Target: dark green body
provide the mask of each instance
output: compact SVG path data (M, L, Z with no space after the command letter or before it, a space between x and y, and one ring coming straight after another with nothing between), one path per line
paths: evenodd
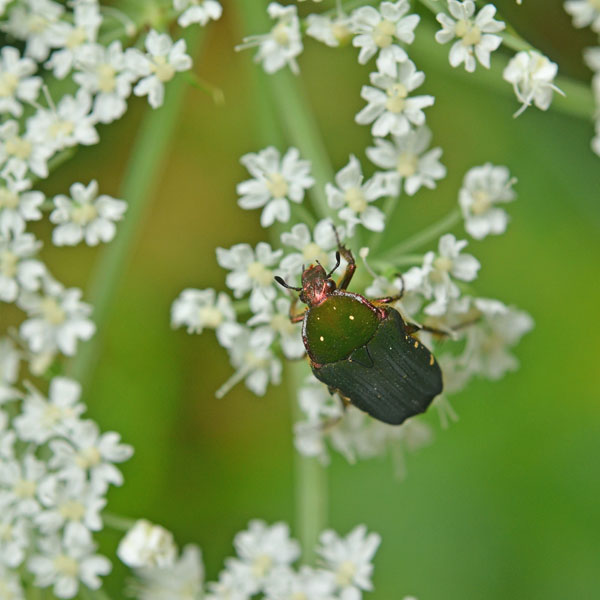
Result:
M347 306L338 306L335 313L343 312L341 319L337 324L337 338L331 322L323 329L326 333L319 334L316 316L322 316L326 312L319 305L320 313L311 314L314 308L309 309L305 317L303 336L314 375L329 387L332 392L336 391L354 405L379 420L391 424L399 424L414 415L425 411L433 400L442 390L441 370L430 351L408 332L407 327L398 311L390 307L375 306L361 296L344 292L336 292L348 298L343 301ZM325 350L314 349L315 338L318 334L317 341L328 336L332 341ZM362 327L354 327L346 332L340 328L340 321L347 328L346 319L354 325L359 313L365 317L360 320ZM335 295L322 304L335 301ZM355 318L349 321L350 313L356 313ZM333 310L333 304L327 310L331 314ZM337 360L322 360L325 356ZM353 297L353 305L348 302ZM355 309L348 312L347 307Z

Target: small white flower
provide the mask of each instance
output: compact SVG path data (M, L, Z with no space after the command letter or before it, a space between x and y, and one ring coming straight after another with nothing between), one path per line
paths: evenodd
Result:
M135 49L129 49L126 53L127 64L141 78L133 90L136 96L148 96L148 101L152 108L157 108L163 104L164 98L164 85L172 79L177 72L189 70L192 66L192 58L186 54L186 41L181 39L174 43L168 34L151 30L145 38L146 55Z
M304 564L298 573L285 566L275 567L269 575L265 588L266 597L270 600L333 600L335 588L335 579L332 573L325 571L318 571Z
M12 600L14 596L8 595L3 595L2 580L1 574L3 567L8 567L14 569L21 565L25 557L30 543L29 539L30 533L29 519L20 515L14 508L7 510L4 506L0 521L0 598L8 598Z
M31 76L38 69L36 64L31 58L21 58L19 51L12 47L6 46L1 49L0 64L0 113L9 113L16 117L21 116L24 110L20 102L33 103L37 98L42 81L41 77Z
M73 598L77 593L80 581L93 590L101 588L101 581L99 576L108 574L112 568L108 559L95 553L95 545L88 531L84 529L66 529L63 537L53 536L40 539L38 543L40 553L32 556L27 563L28 568L35 576L34 586L47 587L53 584L53 593L59 598Z
M271 146L257 153L250 153L241 157L240 161L254 178L237 184L236 191L242 197L237 201L240 207L247 210L264 207L261 217L261 226L266 227L272 225L274 221L287 222L290 218L290 202L301 203L304 197L305 191L314 184L314 180L310 175L310 161L299 159L299 151L295 148L290 148L282 158L276 148Z
M342 598L361 598L359 589L369 591L373 589L371 578L373 569L372 560L382 539L375 533L368 534L365 525L359 525L344 538L340 538L336 532L329 530L322 532L320 536L320 546L317 551L325 561L327 568L334 573L337 585L342 591Z
M248 524L248 529L237 534L234 539L234 546L241 561L250 567L257 586L262 584L271 570L276 566L289 565L295 561L300 555L300 548L298 542L290 538L289 527L283 521L270 526L259 520L253 520Z
M459 192L459 202L465 221L465 230L476 239L482 239L490 234L500 234L505 231L508 221L508 216L504 210L496 205L513 201L515 196L512 186L515 182L506 167L500 166L495 166L490 163L481 166L472 168L467 172L463 181L463 185Z
M181 555L172 565L163 567L145 567L136 569L135 574L139 581L135 582L132 586L139 600L199 600L202 596L204 573L201 551L196 545L188 545L183 548Z
M245 563L235 559L228 559L226 562L226 568L220 573L218 582L209 582L207 585L209 592L205 597L205 600L249 600L250 596L258 592L258 588L251 567Z
M70 188L71 198L61 194L54 197L55 208L50 215L50 221L58 225L53 232L52 239L54 244L58 246L67 245L75 245L83 240L90 246L96 245L100 242L108 242L114 238L116 231L115 222L121 220L128 205L124 201L115 199L107 195L98 195L98 184L96 180L92 180L86 187L81 183L74 183Z
M173 327L187 326L187 332L201 334L204 328L214 329L220 344L225 347L230 347L235 336L241 331L241 327L236 321L236 314L229 296L222 292L217 295L214 289L199 290L195 289L187 289L182 291L180 295L173 303L171 310L171 323Z
M296 58L303 50L300 28L300 24L297 13L296 5L283 6L276 2L271 2L266 9L271 19L278 19L276 23L268 34L249 36L243 39L243 43L236 47L236 51L258 46L258 51L254 58L255 62L262 62L264 70L268 73L273 73L281 69L287 64L294 73L298 73L299 69Z
M27 168L39 177L44 178L48 176L47 162L53 152L52 148L36 139L35 133L28 124L25 132L21 134L19 130L19 126L16 121L10 120L0 125L0 164L7 161L9 172L16 174L24 173Z
M395 63L393 74L380 71L370 74L370 82L377 87L363 86L360 96L369 103L355 117L356 122L363 125L373 123L371 130L373 137L384 137L389 134L398 135L406 134L410 129L412 125L423 125L425 121L425 116L422 109L433 104L435 100L433 96L426 95L409 97L410 92L414 90L424 82L425 75L419 71L411 60L400 63Z
M503 79L512 84L516 95L523 106L515 113L515 117L521 114L532 102L542 110L547 110L551 103L554 90L564 95L562 91L553 84L558 70L557 64L552 62L546 57L535 50L518 52L509 62L503 73Z
M589 68L596 73L600 72L600 46L584 48L584 61Z
M275 305L271 304L266 305L262 310L254 315L247 323L250 327L258 325L256 329L264 333L269 346L278 338L280 342L283 353L288 359L294 359L302 357L305 351L301 336L301 329L298 324L291 323L289 314L291 302L289 298L276 298Z
M352 14L352 31L357 34L353 40L353 46L360 48L358 60L360 64L364 64L379 51L378 68L384 72L393 72L395 62L401 62L408 59L406 52L394 42L410 44L414 41L414 31L421 18L417 15L404 16L411 9L408 0L399 0L395 2L382 2L378 10L371 6L367 6L356 9Z
M21 359L21 355L17 350L12 340L8 337L2 337L0 340L0 405L8 401L19 398L21 396L20 392L13 387L17 380L19 371L19 364Z
M11 173L5 172L0 179L0 234L7 236L11 231L18 233L24 230L26 221L42 219L42 214L40 208L45 198L43 193L38 191L28 191L31 187L31 181L24 178L26 169L24 166Z
M250 291L250 307L253 312L257 312L273 301L276 295L276 290L274 286L274 278L275 272L271 269L276 266L282 254L283 250L272 250L270 244L263 242L258 242L255 252L249 244L242 243L232 246L229 250L222 248L216 248L217 261L220 266L231 271L226 278L226 285L233 290L235 298L240 298Z
M59 102L56 108L46 109L39 108L35 114L28 120L28 126L32 132L33 138L39 143L51 148L53 153L78 144L85 145L94 145L100 140L94 125L95 121L91 116L92 99L89 93L83 89L79 89L76 96L64 95Z
M382 180L374 177L363 184L362 167L355 156L351 155L349 163L336 174L335 179L337 187L328 182L325 189L329 206L334 209L339 210L338 216L347 223L348 234L353 235L355 226L360 223L366 228L372 231L383 231L385 215L380 209L370 205L374 200L390 194L390 189L384 185Z
M45 463L39 460L31 453L27 453L22 458L0 462L0 506L4 510L11 507L17 515L33 516L40 512L41 508L38 498L40 484L47 472Z
M86 43L96 43L98 30L102 22L99 4L94 1L84 1L73 4L73 22L59 21L52 26L52 35L53 47L58 48L52 54L44 66L52 70L55 77L59 79L65 78L71 71L78 60L82 49Z
M9 302L14 302L17 298L20 290L35 291L39 283L39 279L45 272L45 267L41 262L33 259L41 246L41 242L37 241L34 235L29 233L16 234L5 236L0 232L0 301Z
M17 39L26 41L25 54L40 62L44 61L48 56L50 49L56 45L54 27L65 10L60 3L49 0L22 0L13 7L9 14L8 20L2 28Z
M307 224L299 223L293 226L290 232L281 233L281 244L295 248L298 252L288 254L282 260L280 266L285 273L286 278L296 278L302 274L302 266L319 262L326 268L334 266L336 253L332 250L337 249L336 230L341 241L344 236L344 228L338 227L334 230L333 223L328 219L323 219L316 224L312 236Z
M25 600L25 596L21 584L20 576L11 568L7 568L0 564L0 597L1 597L11 600Z
M121 117L127 109L126 99L130 96L132 83L136 78L135 74L128 66L120 41L116 40L107 47L97 44L85 44L80 51L73 79L84 89L95 96L93 115L94 119L103 123L109 123Z
M50 381L48 400L33 388L29 388L29 393L23 401L21 413L13 421L15 429L20 439L27 442L33 442L40 445L57 435L63 435L68 431L68 427L85 411L85 406L78 402L81 392L81 387L79 383L64 377L55 377Z
M336 16L325 15L321 14L309 14L306 19L307 27L306 34L323 43L330 47L338 47L348 42L352 36L351 25L351 18L343 13L341 13Z
M146 520L142 519L137 521L120 542L116 553L123 563L133 568L146 567L168 567L174 564L177 553L172 534L161 526L153 524Z
M466 0L462 2L455 0L448 0L448 8L453 18L444 13L439 13L436 17L443 29L437 32L435 38L439 43L444 44L455 38L459 39L452 45L449 55L449 61L452 67L458 67L461 63L465 63L465 69L469 72L475 71L476 65L475 57L486 68L490 69L490 53L498 48L502 42L502 38L495 34L505 29L505 23L493 19L497 8L492 4L486 4L473 19L476 8L474 0Z
M180 26L185 28L194 23L198 23L203 27L211 20L218 20L222 14L222 5L216 0L173 0L173 6L176 11L183 11L179 16L177 21Z
M385 175L391 177L394 184L394 195L399 195L402 184L406 193L412 196L423 186L433 190L436 186L435 181L446 176L446 169L439 161L442 154L441 148L436 148L426 151L431 141L431 132L427 126L423 125L401 136L392 136L393 142L380 138L375 138L375 147L367 148L366 153L369 159L378 167L389 170Z
M28 313L28 319L23 322L20 327L20 335L25 339L33 353L51 353L57 350L68 356L74 355L78 340L88 340L95 332L95 325L88 317L92 310L91 306L80 301L82 293L80 289L74 288L65 289L61 284L53 280L48 275L41 279L42 289L40 293L22 293L18 300L18 306Z
M597 0L567 0L564 4L565 11L570 14L573 20L573 25L578 28L585 27L589 25L593 31L600 33L600 5Z

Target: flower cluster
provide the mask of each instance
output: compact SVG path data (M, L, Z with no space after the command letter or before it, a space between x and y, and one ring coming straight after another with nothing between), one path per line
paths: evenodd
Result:
M272 146L240 158L252 178L236 185L241 209L260 209L260 224L267 228L279 222L284 233L271 234L271 243L261 242L254 248L245 242L216 250L218 264L228 271L225 282L234 297L211 289L185 289L172 306L172 325L198 333L213 327L221 345L227 348L235 373L216 393L219 398L241 380L257 395L265 394L269 383L279 384L282 374L282 358L297 359L305 353L299 324L304 308L297 306L297 297L277 283L275 278L298 290L304 267L319 262L327 271L335 266L335 251L342 242L355 252L358 235L364 247L359 252L373 281L356 290L370 297L403 296L396 306L417 327L446 333L454 350L441 356L446 395L460 391L473 376L496 378L517 365L508 350L532 325L530 317L499 302L477 298L471 287L482 265L465 250L469 242L448 232L437 239L437 247L423 254L407 256L414 248L399 246L382 254L377 252L377 236L386 235L389 212L403 192L415 197L422 188L433 189L446 174L440 147L431 148L432 131L427 127L424 109L435 104L432 96L415 94L426 78L407 54L406 46L413 42L419 17L411 13L407 0L357 8L348 16L339 9L335 18L329 14L309 16L307 33L333 47L349 34L361 65L374 60L376 70L369 75L371 85L362 87L361 96L367 103L354 118L358 124L369 125L374 139L364 153L378 169L368 178L356 152L350 155L348 162L328 181L317 183L311 172L311 163L294 147L282 152ZM376 422L352 407L345 408L322 384L311 378L296 391L304 418L294 426L297 451L327 461L327 444L351 460L371 457L390 450L396 458L429 442L431 429L414 419L398 427ZM504 206L515 198L514 180L506 167L487 163L467 171L447 228L462 222L467 235L477 240L504 233L510 220ZM460 38L451 51L451 63L465 62L467 70L474 69L474 56L489 67L489 52L499 46L500 38L492 34L504 26L493 19L494 6L485 7L475 18L473 3L450 0L450 10L458 22L438 18L445 28L438 41L449 41L448 30ZM246 39L246 45L259 45L258 59L268 73L287 64L296 69L296 56L302 50L300 25L295 6L282 7L271 2L268 15L279 20L269 34ZM445 396L436 401L442 420L453 413ZM421 332L421 337L432 348L440 339ZM423 244L435 243L438 233L423 240Z
M260 520L252 520L247 529L237 534L233 542L237 556L225 559L225 566L217 581L205 583L200 549L193 545L186 546L178 557L171 534L163 528L144 521L136 522L120 543L118 554L124 563L133 568L136 577L130 584L132 594L139 598L166 598L177 600L201 597L205 587L207 600L266 598L270 600L286 600L294 598L308 598L312 600L361 599L363 591L373 591L371 578L373 570L372 560L381 542L380 535L368 532L364 525L357 526L343 538L331 529L321 533L316 551L321 566L316 568L305 565L294 567L300 556L300 544L290 537L289 526L281 522L270 526Z

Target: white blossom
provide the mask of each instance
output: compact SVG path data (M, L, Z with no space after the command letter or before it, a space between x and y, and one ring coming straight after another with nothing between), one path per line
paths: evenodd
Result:
M258 588L250 566L245 563L235 559L228 559L226 562L226 569L220 572L218 582L209 582L207 586L209 593L205 596L205 600L249 600L250 596L256 593Z
M476 239L482 239L490 234L500 234L505 231L508 221L508 214L497 205L513 201L515 196L512 186L515 182L506 167L500 166L495 166L490 163L484 165L471 168L466 174L459 192L459 202L465 221L465 230Z
M23 516L12 506L9 510L4 507L0 519L0 573L5 566L14 569L22 564L29 546L30 527L28 517ZM0 575L0 598L7 598L12 599L14 596L3 596L2 579Z
M250 291L250 307L253 312L257 312L273 301L276 295L276 290L274 286L274 274L273 268L277 265L282 254L282 250L272 250L270 244L263 242L258 242L255 252L248 243L237 244L228 249L216 248L217 261L220 266L231 271L226 278L226 285L233 290L235 298L240 298Z
M15 47L6 46L1 49L0 62L0 113L9 113L16 117L21 116L24 110L20 102L33 103L37 98L42 81L40 77L32 76L37 69L36 63L30 58L21 58L19 51Z
M375 146L366 149L367 156L378 167L388 170L385 175L392 178L387 180L394 185L394 195L398 195L402 187L406 193L412 196L423 186L433 190L436 186L436 181L446 176L446 169L439 161L442 154L442 148L434 148L427 151L431 141L431 132L427 126L423 125L400 136L392 136L392 141L380 138L374 138Z
M34 585L41 587L53 586L53 593L59 598L73 598L77 593L80 581L88 587L95 590L100 588L101 582L99 576L108 574L112 568L108 559L95 553L95 545L88 531L84 529L66 529L62 537L52 536L41 538L38 543L40 553L32 556L29 560L27 565L29 569L35 576Z
M326 566L334 573L337 586L341 589L343 598L361 598L360 590L369 591L373 589L371 578L373 569L372 560L382 539L375 533L368 534L365 525L359 525L344 538L340 538L336 532L329 530L322 532L320 536L320 546L317 551L325 562Z
M410 44L414 41L414 31L421 18L416 14L405 16L410 9L409 0L400 0L396 2L382 2L378 10L371 6L360 7L352 13L352 31L357 34L353 40L353 46L360 48L358 60L360 64L364 64L378 52L378 67L380 71L393 73L395 62L407 61L408 57L405 51L394 42Z
M382 211L376 207L369 205L379 198L389 195L390 189L384 185L382 180L374 177L364 183L361 165L356 157L351 154L349 163L338 172L335 177L336 186L328 182L325 189L329 206L334 209L339 210L338 217L347 223L348 234L353 235L356 224L361 224L366 228L372 231L382 231L384 227L384 221L385 217Z
M168 34L151 30L145 38L146 55L134 48L127 50L126 55L127 63L137 76L141 78L133 90L136 96L148 96L148 101L152 108L157 108L163 104L164 98L164 85L172 79L177 72L189 70L192 66L192 58L186 54L186 41L181 39L174 43Z
M532 102L542 110L547 110L551 103L554 90L562 95L562 91L553 84L558 70L557 64L552 62L546 57L535 50L518 52L509 62L503 73L503 79L512 84L516 95L523 106L515 113L515 117L521 114Z
M108 242L114 238L116 231L115 222L121 220L128 205L124 201L115 199L107 195L98 195L98 184L96 180L92 180L86 187L81 183L75 183L70 187L71 197L59 194L53 198L55 208L50 215L50 221L58 225L53 232L52 239L54 244L58 246L67 245L75 245L83 240L90 246L96 245L100 242Z
M44 193L37 191L28 191L31 187L31 181L24 178L26 169L24 166L18 169L3 173L0 179L0 234L7 236L11 232L20 233L25 227L26 221L42 219L42 214L40 208L44 201Z
M3 565L0 565L0 597L5 598L8 600L25 600L25 596L23 590L20 577L13 569L4 567Z
M30 451L20 458L0 462L0 507L4 510L13 509L16 515L32 516L40 512L41 508L38 495L40 481L45 477L47 470L45 463L37 459Z
M298 73L299 69L296 58L303 50L300 28L300 24L297 13L296 5L283 6L276 2L272 2L267 6L267 11L272 20L276 18L277 22L267 34L249 36L243 39L243 43L235 48L239 50L258 46L259 48L254 58L255 62L262 62L264 70L268 73L274 73L288 64L293 73Z
M342 12L334 16L323 14L309 14L306 19L307 27L306 34L323 43L330 47L338 47L345 44L352 37L351 24L351 18Z
M0 340L0 405L8 401L19 398L21 396L20 392L13 387L17 380L19 371L19 366L21 355L10 338L3 336Z
M271 146L257 153L249 153L241 157L240 161L254 178L238 184L236 190L241 197L238 201L238 205L244 209L252 209L264 207L261 216L261 226L266 227L272 225L276 221L287 222L290 218L290 202L301 203L304 197L305 191L314 184L314 180L310 175L310 162L299 158L299 151L295 148L289 148L282 159L278 150Z
M0 164L8 162L8 172L15 174L23 173L25 169L29 169L37 176L43 178L48 177L48 169L47 162L53 152L52 147L39 141L28 122L26 131L21 134L17 121L9 120L0 125Z
M414 90L424 82L425 77L423 73L417 70L413 62L409 60L401 63L395 63L393 73L378 72L370 74L370 82L377 87L363 86L360 96L369 103L355 117L356 122L363 125L373 123L371 130L373 137L384 137L389 134L402 135L408 132L412 125L423 125L425 121L425 116L422 109L434 103L434 97L429 95L415 96L409 96L410 92Z
M573 20L573 25L578 28L590 26L593 31L600 33L600 6L597 0L567 0L564 4L565 11L570 14Z
M38 251L41 246L41 242L37 241L32 233L20 233L4 236L0 231L0 301L13 302L17 299L20 290L35 291L39 284L39 279L45 272L45 267L41 262L32 258Z
M334 600L335 582L334 575L327 571L319 571L303 564L298 573L286 566L275 567L269 575L265 588L266 597L270 600Z
M236 321L236 314L229 296L222 292L217 295L214 289L199 290L195 289L187 289L182 291L180 295L173 303L171 310L171 323L173 327L187 326L187 333L202 333L204 328L214 329L220 344L225 347L230 347L235 336L241 331L241 327Z
M174 563L177 553L172 534L161 526L153 524L146 520L142 519L137 521L120 542L117 551L118 557L128 566L137 568L142 567L168 567Z
M175 10L181 13L178 18L178 24L182 27L187 27L192 24L197 23L204 27L210 20L218 20L222 14L222 5L216 0L173 0L173 5Z
M455 38L459 38L451 47L449 55L449 61L452 67L457 67L463 62L468 73L475 71L476 65L475 57L485 68L490 68L490 53L498 48L502 42L502 38L495 34L505 29L505 23L493 19L497 8L492 4L487 4L474 16L476 8L474 0L466 0L462 2L455 0L448 0L448 8L453 18L444 13L437 14L436 19L442 26L442 30L437 32L435 38L439 43L444 44Z
M19 331L33 353L51 353L59 351L66 355L71 356L75 353L78 340L88 340L95 332L95 325L88 317L91 312L91 306L80 301L82 293L79 288L70 288L66 289L59 283L45 275L41 280L42 288L38 293L22 293L18 300L18 306L27 312L28 317L21 325Z

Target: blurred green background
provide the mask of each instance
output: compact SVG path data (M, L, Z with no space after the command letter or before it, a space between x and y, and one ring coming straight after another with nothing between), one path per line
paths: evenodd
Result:
M435 410L425 416L437 433L433 444L408 458L408 477L398 481L388 458L351 465L335 455L329 470L329 525L343 534L360 522L384 536L375 564L373 599L393 599L414 593L420 600L600 598L600 376L599 359L600 159L590 152L591 123L552 111L543 113L532 107L516 120L511 117L518 107L509 84L487 85L489 79L501 80L502 57L495 56L491 78L480 68L468 77L447 65L448 46L435 45L422 22L410 56L428 76L422 90L437 97L426 116L449 172L437 189L402 198L385 243L400 240L446 214L454 205L465 170L488 161L507 165L518 180L518 201L508 207L512 218L507 234L468 245L483 264L477 286L479 294L517 305L532 314L537 325L516 350L522 368L499 382L478 381L453 400L461 420L442 430ZM169 312L173 299L186 287L224 289L225 272L216 265L215 247L266 239L255 212L242 211L236 206L235 184L247 177L238 157L267 145L257 123L258 105L268 96L249 52L237 53L232 50L246 32L236 2L225 2L225 18L208 27L195 63L198 75L224 91L225 103L217 106L209 96L189 86L157 188L152 190L133 251L126 263L103 335L96 367L84 390L89 413L106 430L117 430L137 451L123 467L126 485L109 493L109 509L116 514L148 518L173 530L180 545L193 541L203 547L208 579L215 579L225 556L232 555L231 538L253 518L294 521L294 489L291 404L285 383L259 400L240 385L220 401L212 394L232 372L226 354L210 332L198 337L170 329ZM354 124L354 114L364 105L358 94L374 64L358 67L355 48L332 50L308 39L300 60L301 78L336 170L355 152L367 168L364 148L371 143L369 128ZM82 150L44 185L49 194L64 192L74 180L99 179L101 191L117 196L138 127L146 112L145 102L135 100L123 121L101 129L102 144ZM496 3L522 34L537 44L572 77L590 78L580 59L580 48L595 41L589 32L573 30L559 2L526 1L521 8L508 1ZM64 284L86 286L98 250L55 248L47 243L42 256ZM121 597L125 571L117 565L105 588L115 598ZM107 531L101 535L102 550L113 556L119 534ZM51 228L40 226L37 232L47 239Z

